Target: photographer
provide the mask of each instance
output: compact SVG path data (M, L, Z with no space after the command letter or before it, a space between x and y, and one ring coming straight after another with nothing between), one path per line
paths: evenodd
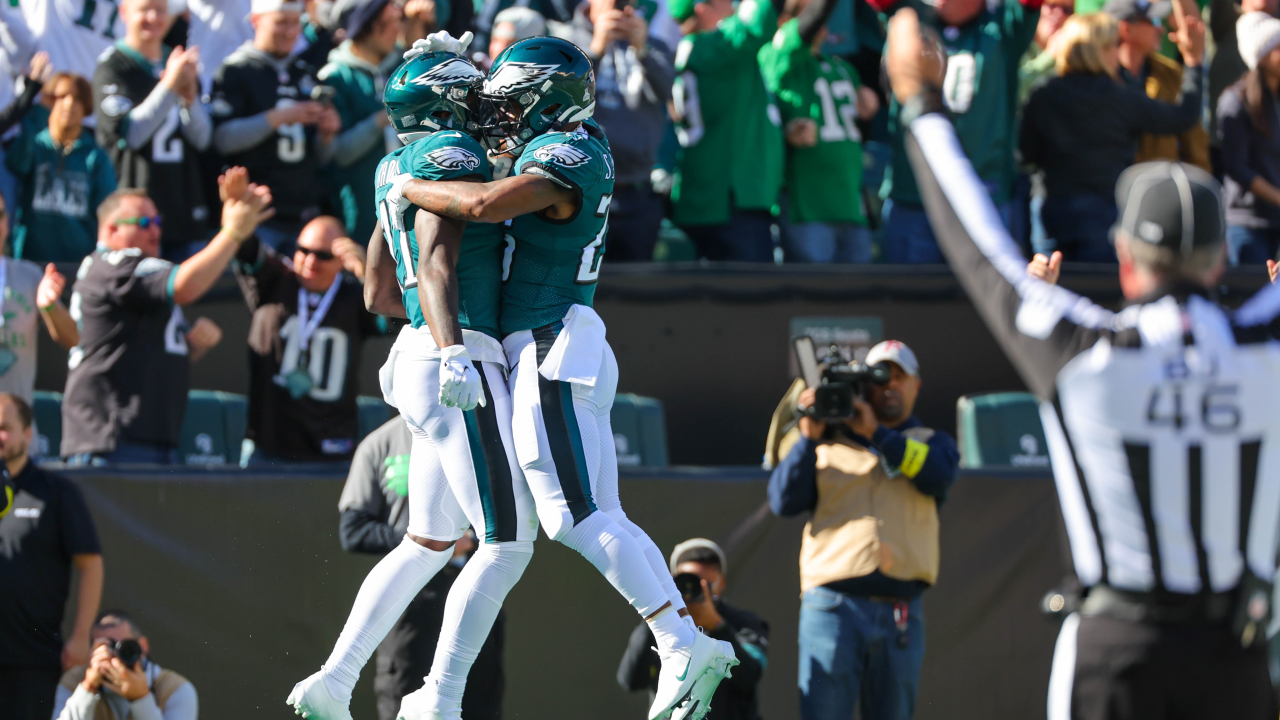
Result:
M757 689L767 662L769 626L754 613L729 606L721 597L727 583L727 560L718 544L706 539L695 538L676 545L670 557L670 569L687 605L693 623L704 630L708 636L731 643L740 663L720 685L712 698L707 720L759 720ZM623 689L633 692L646 689L652 702L656 689L660 659L654 648L655 639L647 624L641 622L633 632L617 673L617 679Z
M937 509L957 475L958 451L951 436L924 427L912 413L921 384L917 359L905 344L891 340L874 346L865 359L868 367L887 363L889 374L884 384L868 383L868 398L853 397L854 416L825 422L804 413L814 405L815 388L804 389L798 397L799 422L781 439L780 448L791 447L771 475L768 490L771 509L781 517L813 512L804 532L800 558L801 590L799 683L802 720L850 719L860 698L864 718L911 718L925 646L920 594L936 581L939 565L939 525ZM790 408L786 403L775 418L775 429L789 422Z
M89 665L74 667L63 675L56 692L53 718L61 720L196 720L198 713L197 693L189 680L175 672L163 669L148 658L150 643L130 616L120 611L106 611L99 615L92 629L94 649Z

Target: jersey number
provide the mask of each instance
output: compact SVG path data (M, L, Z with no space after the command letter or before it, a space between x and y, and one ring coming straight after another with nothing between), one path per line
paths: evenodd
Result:
M159 163L180 163L183 159L183 143L181 137L177 136L180 124L180 109L176 105L171 107L163 123L153 137L152 152L152 161Z
M1201 424L1207 431L1215 433L1229 433L1238 429L1242 421L1242 413L1238 403L1239 385L1208 385L1199 399L1198 410ZM1179 431L1191 421L1188 411L1195 412L1194 398L1190 398L1193 404L1189 408L1184 401L1184 388L1180 385L1166 386L1156 386L1152 391L1147 404L1147 420L1150 425L1170 428Z
M582 285L596 284L599 275L600 263L604 256L604 243L608 228L608 217L612 194L606 194L601 197L600 202L595 212L595 217L603 219L600 230L592 241L583 248L580 262L575 279L576 283Z
M683 147L694 147L701 139L705 130L701 112L697 77L691 72L685 72L678 76L672 90L672 98L678 120L675 127L679 143Z
M305 129L301 123L290 123L278 127L277 131L279 135L277 146L280 161L288 163L295 163L304 159L306 147ZM287 108L295 104L294 99L282 98L277 101L276 108L281 109Z
M165 349L167 353L184 356L188 354L188 347L186 337L187 325L180 306L175 305L165 329Z
M389 248L397 261L397 269L403 268L403 278L398 273L397 278L402 293L417 286L416 269L414 265L408 238L408 230L398 231L391 226L390 221L392 210L388 202L384 200L379 203L379 212L385 237ZM398 235L398 243L393 237Z
M89 29L94 30L93 22L99 0L85 0L81 16L77 19L75 24ZM109 2L111 12L105 27L102 32L103 37L109 39L115 39L114 26L118 18L118 5L114 2ZM17 2L10 5L16 6Z
M861 142L860 133L856 126L857 103L856 90L849 80L838 80L830 83L826 78L818 78L815 82L814 90L819 97L823 114L823 122L819 132L821 142L838 142L847 140L855 142ZM843 99L844 103L838 103L838 109L836 99Z
M974 96L977 74L977 63L974 55L966 52L953 55L948 59L944 81L943 94L945 103L950 110L955 113L964 113L969 110Z
M323 402L332 402L342 398L348 361L348 337L344 332L336 328L322 326L316 329L309 343L309 364L306 369L314 383L308 394L312 399ZM300 351L300 323L296 315L289 318L279 332L286 343L277 382L283 383L285 378L297 368Z

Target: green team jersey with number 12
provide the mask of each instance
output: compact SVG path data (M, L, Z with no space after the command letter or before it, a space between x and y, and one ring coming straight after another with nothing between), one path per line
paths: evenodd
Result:
M510 221L506 237L508 257L503 286L501 322L503 334L542 327L561 320L575 303L591 307L602 258L615 175L613 159L607 143L597 126L589 122L572 132L548 133L531 141L514 165L513 174L536 174L575 192L580 199L580 208L573 217L563 220L546 219L535 213L522 215Z
M378 215L387 242L396 261L396 276L402 291L402 303L413 328L420 328L426 324L418 296L416 272L419 254L419 244L413 230L414 206L406 212L404 233L393 229L389 221L391 209L385 198L395 176L406 173L423 180L446 181L473 178L486 182L492 179L491 166L482 147L470 136L455 131L442 131L431 134L386 155L377 168L375 180ZM501 225L469 222L464 233L456 266L460 326L500 339L498 319L500 304L503 258L503 237Z

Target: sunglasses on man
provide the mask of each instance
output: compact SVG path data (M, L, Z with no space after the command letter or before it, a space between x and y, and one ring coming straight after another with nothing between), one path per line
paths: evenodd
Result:
M142 216L123 218L116 220L114 225L136 225L141 229L146 229L152 226L159 228L161 227L162 216L158 214L153 216Z
M315 256L317 260L324 261L329 261L334 260L336 256L331 251L314 249L298 246L296 251L306 255L311 255Z

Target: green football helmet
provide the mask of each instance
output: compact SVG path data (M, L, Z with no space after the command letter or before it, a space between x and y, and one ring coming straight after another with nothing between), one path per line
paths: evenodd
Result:
M401 64L386 83L383 101L391 123L403 143L408 144L430 133L446 129L461 131L480 139L480 101L478 93L484 76L471 62L461 55L445 52L428 52L420 54Z
M481 91L481 97L486 103L482 142L492 150L519 155L527 143L545 133L559 131L564 125L590 118L595 110L595 80L591 62L578 46L563 39L541 36L521 40L511 45L495 59Z

